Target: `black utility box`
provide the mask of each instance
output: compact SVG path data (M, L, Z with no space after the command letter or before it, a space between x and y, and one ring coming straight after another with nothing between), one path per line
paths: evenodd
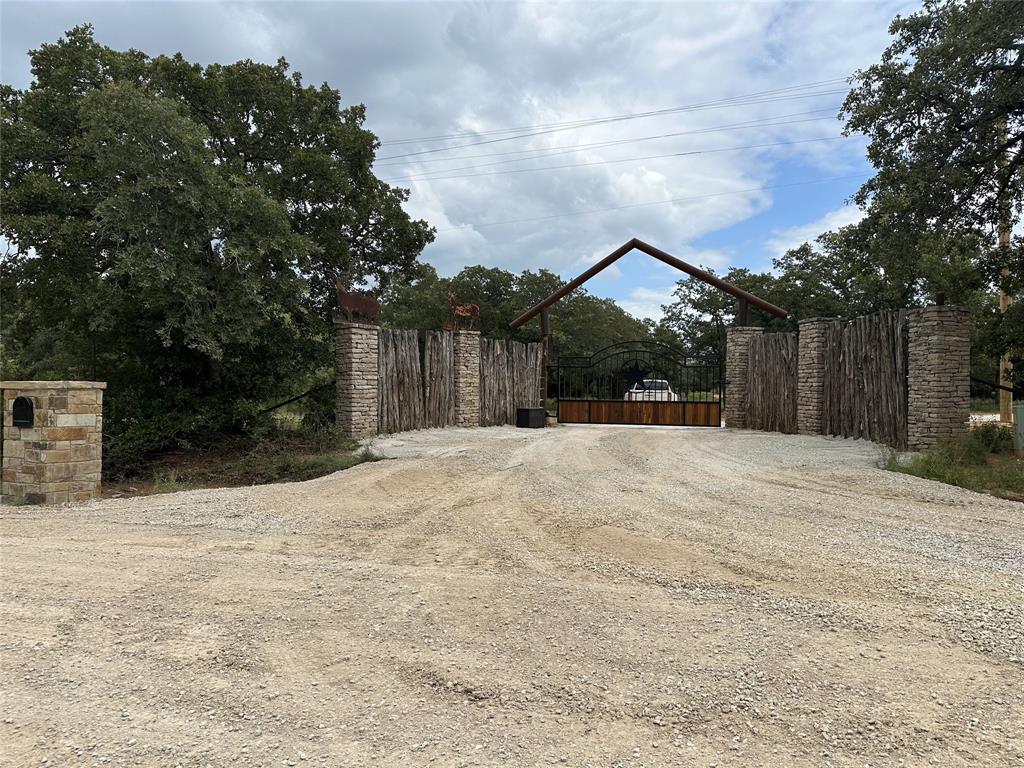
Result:
M516 426L520 428L541 428L545 427L546 419L546 411L544 408L537 407L533 408L517 408L516 415Z

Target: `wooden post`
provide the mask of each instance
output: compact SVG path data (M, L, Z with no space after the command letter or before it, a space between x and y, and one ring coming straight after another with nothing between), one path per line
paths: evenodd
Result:
M999 209L998 240L1001 255L1005 259L1009 254L1011 232L1010 219L1010 202L1009 197L1004 190L998 203ZM999 421L1005 423L1013 422L1013 394L1007 389L1000 389L998 393L999 401ZM999 359L998 383L1003 387L1008 388L1012 387L1012 366L1010 349L1006 349ZM1000 314L1008 312L1012 299L1004 290L1004 285L999 285L998 300ZM1006 123L1004 118L999 121L999 136L1001 144L1006 142ZM1005 151L1000 153L999 163L1000 171L1004 171L1009 161L1008 153ZM1009 268L1004 266L1001 271L1001 276L1005 281L1009 275Z
M542 353L541 366L541 399L540 406L546 409L546 403L548 395L548 363L549 341L549 320L548 309L546 306L541 312Z
M742 327L746 327L748 324L748 301L741 297L738 301L737 326Z

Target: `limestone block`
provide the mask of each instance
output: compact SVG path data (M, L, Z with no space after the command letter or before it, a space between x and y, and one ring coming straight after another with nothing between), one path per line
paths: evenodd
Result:
M335 409L337 427L342 433L350 437L363 438L376 434L378 430L378 370L379 330L377 326L351 322L335 321L336 398Z
M798 344L798 385L797 408L797 429L799 434L822 434L824 429L823 418L824 411L825 359L825 342L829 329L842 321L832 318L815 318L801 321L799 325Z
M480 331L458 330L453 333L455 412L455 426L472 427L480 426Z
M922 450L944 441L951 440L966 432L969 415L969 380L970 348L967 312L957 307L937 306L915 310L910 317L908 352L908 445L913 450Z
M747 389L746 385L750 340L763 333L763 328L738 326L728 329L727 334L725 365L725 388L723 413L726 427L741 428L746 426Z

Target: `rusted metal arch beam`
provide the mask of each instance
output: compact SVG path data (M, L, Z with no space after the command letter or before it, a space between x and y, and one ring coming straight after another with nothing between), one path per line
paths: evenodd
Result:
M745 302L780 318L786 318L789 313L785 310L705 271L689 264L657 248L637 239L633 238L540 302L510 322L510 329L517 329L561 299L632 250L639 250L724 292L734 296L741 302L741 306Z

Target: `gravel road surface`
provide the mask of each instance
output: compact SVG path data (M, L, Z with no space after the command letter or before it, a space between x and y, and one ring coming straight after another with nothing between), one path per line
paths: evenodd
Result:
M715 430L560 427L537 431L503 428L417 432L376 441L387 459L305 483L103 500L75 508L4 507L0 578L0 764L11 766L719 766L1024 766L1024 505L876 469L880 449L864 442Z

